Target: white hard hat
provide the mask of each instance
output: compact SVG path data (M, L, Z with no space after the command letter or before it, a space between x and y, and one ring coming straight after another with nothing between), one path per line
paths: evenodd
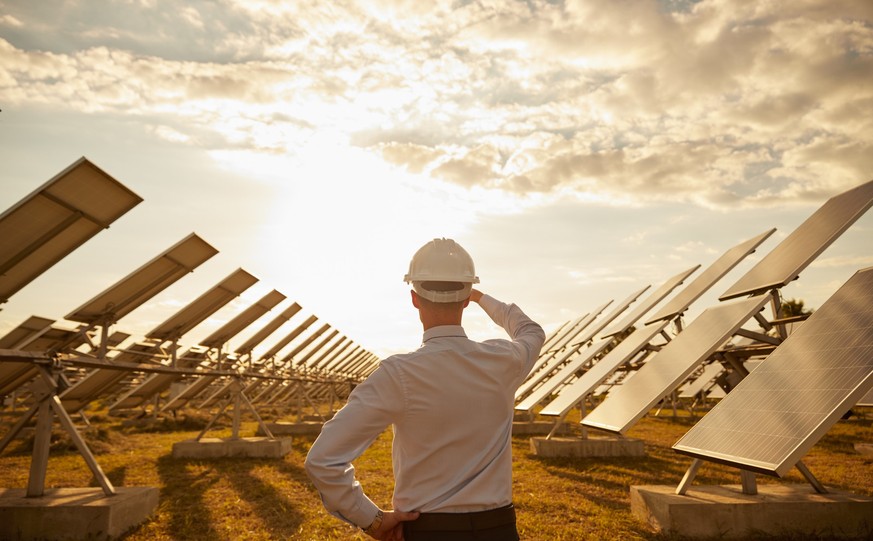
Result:
M404 276L404 281L413 285L413 289L422 297L433 302L455 302L467 299L474 283L479 283L479 279L476 275L473 260L467 251L453 240L442 238L431 241L420 248L414 255L409 266L409 272ZM447 291L434 291L423 288L421 282L458 282L463 284L463 288L459 290Z

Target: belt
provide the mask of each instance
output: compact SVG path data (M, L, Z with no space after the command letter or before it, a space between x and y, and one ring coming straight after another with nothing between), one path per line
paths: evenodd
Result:
M514 506L511 504L495 509L477 512L457 513L420 513L418 519L404 523L404 527L413 532L418 531L472 531L485 530L515 523L516 520Z

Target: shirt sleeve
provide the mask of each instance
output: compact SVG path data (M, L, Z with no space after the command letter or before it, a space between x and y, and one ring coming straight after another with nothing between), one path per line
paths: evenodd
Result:
M393 374L383 364L350 394L347 404L329 421L325 423L320 434L310 449L305 462L306 472L319 492L325 507L331 514L349 523L364 528L371 524L380 508L367 497L355 476L355 469L351 462L360 456L387 427L392 424L395 415L402 410L403 397L401 386Z
M508 333L513 342L521 348L524 362L522 373L525 377L531 369L538 358L545 339L545 334L541 326L528 317L517 305L504 303L484 293L478 303L488 316Z

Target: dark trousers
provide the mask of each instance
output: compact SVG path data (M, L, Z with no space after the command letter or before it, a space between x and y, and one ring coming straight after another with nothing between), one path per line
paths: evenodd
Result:
M505 507L486 511L469 513L421 513L417 520L403 523L405 541L519 541L519 536L517 532L514 507L510 505Z

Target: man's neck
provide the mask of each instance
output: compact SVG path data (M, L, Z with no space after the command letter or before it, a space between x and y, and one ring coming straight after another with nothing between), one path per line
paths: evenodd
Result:
M458 315L457 317L447 317L442 314L433 314L422 311L420 313L423 330L426 331L434 327L448 325L456 325L460 327L462 318Z

